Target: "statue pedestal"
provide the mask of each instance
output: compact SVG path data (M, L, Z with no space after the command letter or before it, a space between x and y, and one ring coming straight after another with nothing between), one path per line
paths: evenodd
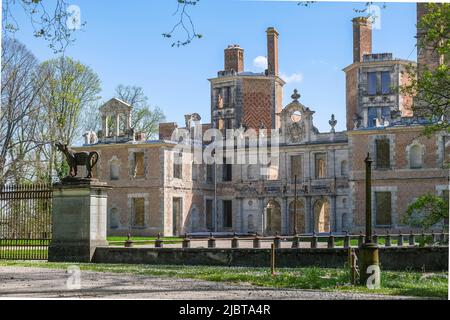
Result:
M107 225L107 191L112 189L105 184L95 179L70 179L66 180L62 183L54 184L53 189L53 210L52 241L49 248L48 259L51 262L90 262L97 246L103 246L108 245L106 237Z

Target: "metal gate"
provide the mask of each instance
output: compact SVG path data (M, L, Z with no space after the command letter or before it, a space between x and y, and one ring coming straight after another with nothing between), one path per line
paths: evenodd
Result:
M0 186L0 259L17 260L48 260L48 247L51 241L52 219L52 190L51 185L45 184L24 184L22 185L8 185Z

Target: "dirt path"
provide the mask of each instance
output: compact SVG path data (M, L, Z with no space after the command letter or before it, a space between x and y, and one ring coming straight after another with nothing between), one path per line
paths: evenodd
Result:
M303 300L316 299L334 300L341 299L409 299L405 297L398 297L349 293L335 293L307 290L274 289L262 288L249 285L236 285L189 279L163 278L159 277L85 271L81 271L81 290L68 290L66 283L70 276L66 270L24 267L0 267L0 298L79 298L86 299L93 298L116 299L169 299L173 300L180 299L192 300L201 299L233 300L254 299L299 299Z

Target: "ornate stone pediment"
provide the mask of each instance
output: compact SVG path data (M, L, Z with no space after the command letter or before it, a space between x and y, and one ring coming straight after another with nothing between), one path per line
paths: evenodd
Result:
M305 136L305 127L304 123L300 122L294 122L288 125L288 132L289 140L292 142L300 142Z
M289 143L299 143L306 140L310 139L312 135L316 134L315 128L312 124L312 115L315 113L299 102L300 94L298 94L297 90L294 90L294 94L292 96L293 101L282 110L279 115L280 115L282 124L282 130L285 137L285 141Z

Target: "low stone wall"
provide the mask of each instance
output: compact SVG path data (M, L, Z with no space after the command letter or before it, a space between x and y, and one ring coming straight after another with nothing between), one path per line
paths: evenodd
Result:
M99 263L136 264L171 265L198 265L221 266L262 267L270 267L270 249L222 249L190 248L186 249L176 248L133 248L97 247L92 262ZM407 269L433 271L448 270L448 247L402 248L390 247L392 248L380 248L380 258L382 270L403 270ZM276 267L309 267L314 266L336 268L343 267L347 261L347 250L342 248L333 249L277 249L276 256Z

